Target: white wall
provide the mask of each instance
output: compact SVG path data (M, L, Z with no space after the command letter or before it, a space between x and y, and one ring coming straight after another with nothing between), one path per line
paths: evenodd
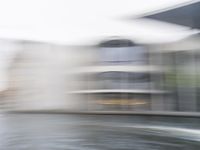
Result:
M7 108L14 110L49 110L58 109L71 110L80 109L81 102L80 104L81 97L71 94L67 94L72 90L76 90L81 83L78 82L78 75L73 73L72 71L84 66L89 65L92 59L94 59L91 47L62 46L46 44L42 43L36 43L26 42L24 43L18 43L21 47L20 52L16 55L15 59L10 68L9 73L9 87L5 95L5 99L4 100L7 104Z

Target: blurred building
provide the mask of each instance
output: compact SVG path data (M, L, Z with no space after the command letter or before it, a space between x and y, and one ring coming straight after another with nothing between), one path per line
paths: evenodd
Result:
M26 41L8 41L4 40L2 43L8 42L6 43L16 50L12 57L5 57L12 60L4 71L7 75L7 88L1 92L1 106L7 110L70 110L68 111L92 110L150 110L154 108L161 109L164 107L162 102L160 102L163 91L157 84L156 86L160 73L162 72L158 66L154 65L149 65L149 51L143 46L134 44L132 41L124 39L105 41L96 46L68 46L56 45L45 43ZM155 101L152 101L152 96Z
M12 59L12 63L10 63L6 70L2 71L7 73L8 79L8 84L7 88L1 91L1 103L3 108L7 110L40 110L71 109L76 109L73 107L79 107L77 103L74 96L67 94L69 90L70 91L76 86L78 79L72 72L77 72L76 68L80 66L88 65L88 61L90 61L90 49L84 47L55 45L47 43L34 42L30 41L10 41L8 45L12 45L14 43L17 50Z
M94 64L88 68L89 74L86 70L81 73L86 76L83 80L84 84L89 87L79 88L81 89L72 93L80 95L83 99L83 101L87 99L89 104L87 109L94 110L150 110L154 109L163 110L164 106L162 100L163 94L166 93L159 85L160 79L164 70L158 65L154 62L148 58L152 55L149 51L147 47L133 43L133 42L127 39L114 38L102 42L96 46L94 50L98 54L96 60Z
M117 110L122 111L126 110L137 111L157 111L199 111L200 106L199 101L199 71L198 67L199 61L199 35L197 35L178 42L163 44L145 45L137 44L128 39L118 38L108 39L92 46L70 46L28 41L13 41L1 40L1 49L10 50L10 53L5 53L4 58L6 66L2 64L1 75L1 83L5 84L1 90L1 108L8 110L18 110L22 111L31 110L31 111L48 110L81 111L92 111Z
M178 42L157 45L152 47L155 51L159 51L162 52L163 58L162 60L163 64L169 68L168 72L165 75L165 87L171 89L176 108L175 110L180 111L199 111L200 106L199 103L199 79L200 75L199 68L200 59L199 55L200 43L199 45L200 38L199 34L194 36L190 37Z

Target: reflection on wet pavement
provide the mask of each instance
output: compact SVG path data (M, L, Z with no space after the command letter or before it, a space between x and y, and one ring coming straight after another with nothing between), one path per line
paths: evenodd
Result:
M192 149L198 150L200 146L200 131L198 126L200 122L199 118L155 117L129 116L93 115L73 115L27 114L2 114L0 117L0 149L3 150L72 150L114 150L118 149L125 150L169 150L177 150Z

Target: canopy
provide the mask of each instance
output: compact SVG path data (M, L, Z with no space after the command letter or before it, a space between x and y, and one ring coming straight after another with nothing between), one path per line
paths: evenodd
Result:
M146 18L155 19L161 21L163 21L180 25L187 26L193 28L200 29L200 2L196 1L194 3L182 5L178 5L178 6L174 8L174 7L164 10L160 12L155 12L151 14L148 14L144 16L142 16Z

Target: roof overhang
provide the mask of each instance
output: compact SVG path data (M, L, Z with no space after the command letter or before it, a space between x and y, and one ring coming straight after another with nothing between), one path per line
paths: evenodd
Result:
M148 18L153 19L170 23L186 26L197 29L200 29L200 1L193 1L190 3L186 3L182 5L179 5L175 7L166 9L164 10L154 12L146 14L140 17L142 18Z

